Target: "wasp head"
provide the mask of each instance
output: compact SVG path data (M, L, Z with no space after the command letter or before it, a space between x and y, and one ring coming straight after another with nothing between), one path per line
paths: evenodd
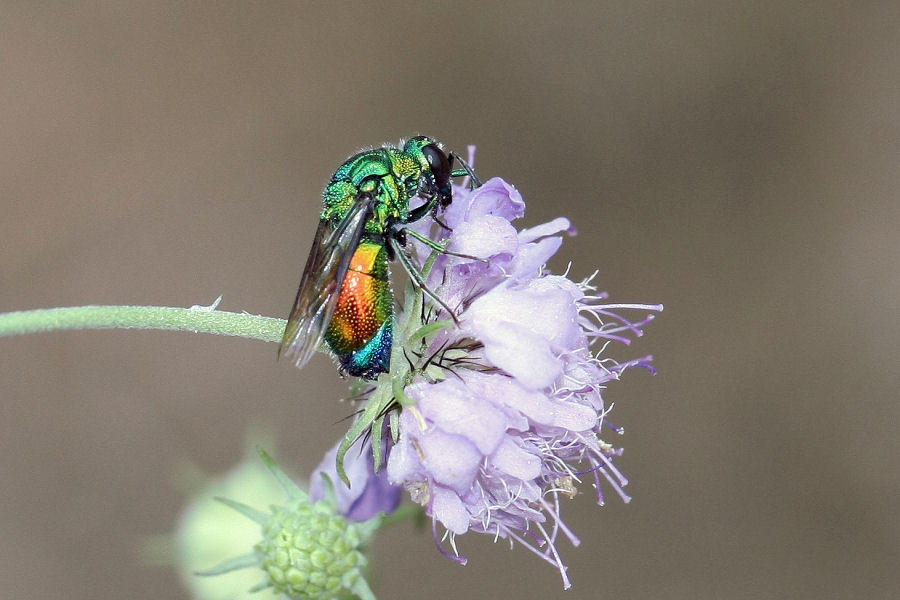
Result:
M450 180L452 172L452 168L450 160L442 148L439 142L425 136L417 136L410 139L405 143L404 152L418 161L422 169L419 185L419 193L426 196L437 197L440 207L445 207L451 203L452 197Z

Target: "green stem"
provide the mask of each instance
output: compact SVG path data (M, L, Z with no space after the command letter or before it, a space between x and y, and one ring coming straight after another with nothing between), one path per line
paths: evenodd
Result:
M280 342L285 328L285 320L277 318L221 311L203 307L185 308L149 306L81 306L0 313L0 337L69 329L147 329L184 331L241 337L270 342Z
M400 506L396 511L389 515L384 516L380 522L381 526L386 526L391 525L412 519L419 520L424 517L424 511L422 507L416 504L411 504L407 503Z

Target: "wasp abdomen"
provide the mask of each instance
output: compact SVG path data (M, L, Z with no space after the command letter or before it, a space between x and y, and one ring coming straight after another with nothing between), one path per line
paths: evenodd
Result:
M325 335L325 340L340 362L342 367L351 375L369 378L378 373L388 371L392 338L393 312L393 299L389 279L388 255L384 245L362 241L354 253L342 286L336 308Z

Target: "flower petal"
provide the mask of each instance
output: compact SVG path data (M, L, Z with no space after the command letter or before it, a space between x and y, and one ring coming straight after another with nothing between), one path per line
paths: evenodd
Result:
M415 435L418 430L418 426L410 411L403 411L400 416L400 436L397 442L391 449L388 458L386 471L389 481L396 485L403 485L411 481L420 481L426 478L422 463L411 439L411 435Z
M391 513L400 505L402 489L391 485L385 472L375 473L371 456L371 442L367 440L360 447L359 443L351 448L345 456L344 467L350 483L350 487L337 475L336 468L337 444L328 451L319 465L310 476L310 495L314 502L326 498L326 484L322 474L327 475L335 490L338 512L350 520L360 522L369 520L380 512Z
M423 416L441 430L447 433L463 436L475 445L482 454L490 454L502 440L506 430L506 417L487 400L472 395L459 380L451 379L432 385L422 385L409 388L409 397L418 400L418 408Z
M511 438L505 438L503 442L491 456L491 461L496 468L513 477L524 480L535 479L541 475L541 459L536 455L526 451L513 442Z
M519 240L522 244L534 241L544 237L550 236L561 232L565 232L571 235L575 234L575 230L568 219L564 217L558 217L552 221L530 228L522 229L519 233Z
M510 273L511 277L518 279L538 276L546 263L558 250L563 240L559 237L549 237L534 243L521 244L519 251L511 262Z
M524 386L531 389L541 389L550 386L562 372L563 364L552 352L546 340L540 335L513 324L502 322L490 325L491 335L481 334L480 338L485 344L484 355L492 363L517 379Z
M437 519L450 531L456 534L462 534L468 531L470 516L464 504L457 493L440 486L435 486L432 491L431 515Z
M485 182L482 186L472 191L466 211L466 220L471 220L481 216L491 214L511 221L524 216L525 205L521 195L515 187L500 178L494 177Z
M488 258L501 254L515 255L519 244L516 230L506 219L488 214L473 220L463 222L456 226L448 249L454 252L482 258Z
M438 430L433 430L418 437L417 444L423 456L422 464L436 483L442 484L459 492L467 490L471 485L478 471L479 465L483 456L478 450L476 446L463 436L448 434Z

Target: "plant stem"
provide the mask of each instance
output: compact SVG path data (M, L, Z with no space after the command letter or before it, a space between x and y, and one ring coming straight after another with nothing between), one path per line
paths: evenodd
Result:
M220 311L204 307L185 308L148 306L81 306L0 313L0 337L33 333L72 329L144 329L186 331L248 338L269 342L280 342L285 328L285 320L277 318L239 313Z
M396 511L389 515L384 516L381 521L381 526L391 525L409 520L416 520L416 522L423 521L425 514L423 509L420 505L407 503L400 506Z

